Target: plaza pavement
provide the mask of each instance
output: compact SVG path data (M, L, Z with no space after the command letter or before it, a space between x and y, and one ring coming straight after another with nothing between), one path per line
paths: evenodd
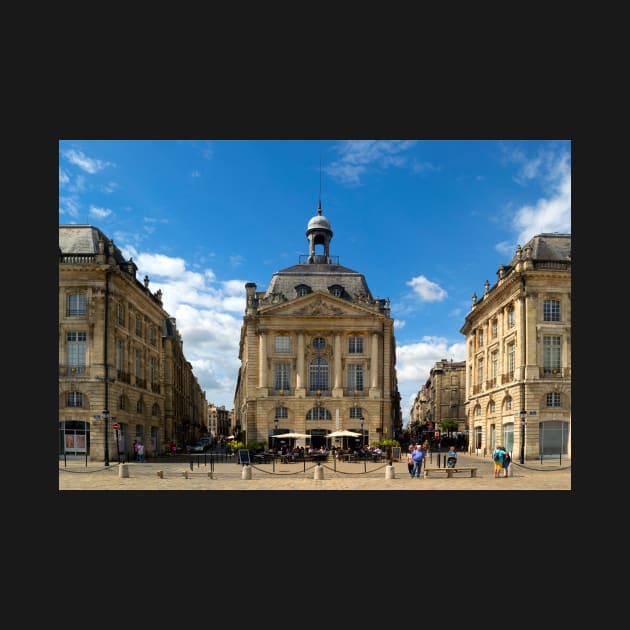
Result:
M402 491L425 490L511 490L571 490L571 460L563 457L561 462L557 459L512 464L513 474L506 478L494 478L493 463L489 457L458 453L458 467L477 467L477 476L472 478L466 473L457 473L451 478L436 477L410 478L405 461L393 462L394 478L387 478L387 463L360 462L322 463L323 478L316 478L315 463L267 464L251 466L251 479L244 478L243 467L236 463L214 464L214 470L199 457L200 464L194 464L192 470L189 463L181 459L173 462L131 462L125 465L129 477L121 477L118 462L111 462L108 468L101 462L88 462L86 467L86 460L59 461L59 490L229 490L233 491L268 490L393 490ZM438 467L437 454L433 453L427 463L429 467Z

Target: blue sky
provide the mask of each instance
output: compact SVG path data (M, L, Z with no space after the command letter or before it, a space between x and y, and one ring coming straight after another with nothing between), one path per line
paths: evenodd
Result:
M300 255L307 254L306 224L316 213L319 198L334 233L329 252L344 266L364 274L373 296L390 299L397 344L397 373L405 423L414 398L435 362L442 359L465 360L464 337L459 331L471 306L472 293L482 296L486 279L493 285L499 265L509 263L517 246L542 232L571 233L571 141L564 140L63 140L59 141L59 224L86 223L99 227L138 267L138 279L149 276L151 290L162 289L164 308L176 318L186 356L209 402L231 409L239 365L238 345L245 304L245 282L256 282L258 292L266 289L274 272L298 263Z

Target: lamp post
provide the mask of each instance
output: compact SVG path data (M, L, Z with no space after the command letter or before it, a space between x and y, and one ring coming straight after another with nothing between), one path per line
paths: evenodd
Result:
M274 419L274 434L273 436L275 440L275 435L277 434L278 430L279 419L280 418L276 417ZM274 441L273 446L275 446L275 442Z
M520 414L521 429L520 444L520 464L524 464L525 450L525 423L527 412L525 409L521 409Z
M362 414L359 419L360 420L361 432L361 445L363 448L364 444L364 433L363 429L364 423L364 418Z
M108 426L109 410L105 408L102 413L104 420L104 436L105 440L104 449L104 466L110 466L109 457L108 432Z

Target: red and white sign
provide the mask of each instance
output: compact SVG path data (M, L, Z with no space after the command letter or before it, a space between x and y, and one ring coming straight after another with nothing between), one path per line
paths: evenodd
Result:
M120 429L120 424L116 422L115 421L112 425L112 427L115 431L116 430Z

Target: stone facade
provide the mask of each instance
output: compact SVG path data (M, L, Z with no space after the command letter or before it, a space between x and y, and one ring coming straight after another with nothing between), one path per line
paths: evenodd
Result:
M430 371L429 377L416 396L410 414L410 421L423 423L428 422L433 424L435 428L439 428L440 421L449 420L458 420L458 426L457 431L462 433L467 430L466 401L466 361L456 362L443 359L434 364Z
M143 441L146 456L163 452L172 440L180 444L196 438L206 415L205 393L201 389L182 350L182 341L173 318L163 309L161 291L150 291L148 276L141 282L136 279L137 268L132 259L126 262L117 246L97 228L89 225L59 225L58 343L59 347L59 455L83 456L108 462L131 453L134 439Z
M460 332L466 336L466 412L470 429L469 448L485 454L490 453L498 443L512 451L514 460L536 459L545 455L571 454L571 235L553 233L536 235L523 248L519 246L509 266L501 265L497 272L498 280L492 288L486 280L484 294L480 299L473 295L472 307Z
M402 422L395 366L395 340L388 299L373 298L363 275L340 265L328 252L333 233L329 221L322 213L320 204L317 215L309 221L306 233L310 251L301 263L274 274L267 290L258 292L254 283L246 283L246 308L240 339L239 356L240 362L234 408L235 436L248 443L261 442L273 446L271 435L289 432L310 435L303 441L315 445L333 445L324 436L340 428L362 433L365 444L395 437L401 429Z

